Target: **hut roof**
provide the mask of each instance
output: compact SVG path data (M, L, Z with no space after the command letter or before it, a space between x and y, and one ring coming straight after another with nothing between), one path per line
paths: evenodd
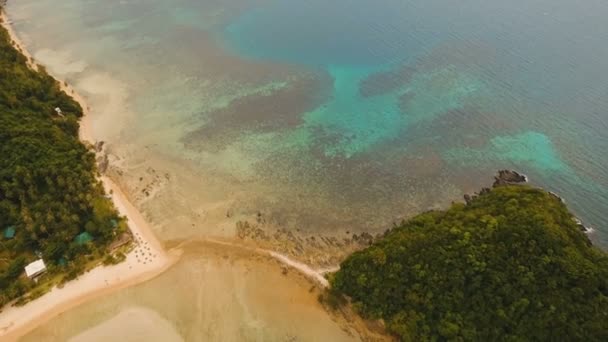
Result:
M15 226L8 226L4 231L4 238L9 239L10 239L14 238L16 231L16 230Z
M46 266L42 258L37 260L27 265L25 268L26 275L30 278L32 278L36 276L45 271L46 271Z
M82 245L87 243L93 240L93 237L87 232L83 232L75 237L74 241L79 245Z

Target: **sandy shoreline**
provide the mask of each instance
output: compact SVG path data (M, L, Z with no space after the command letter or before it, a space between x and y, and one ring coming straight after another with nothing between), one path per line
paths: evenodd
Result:
M100 177L107 194L111 194L114 203L120 214L127 217L129 226L135 239L136 246L127 256L126 261L120 264L106 267L100 266L88 272L77 279L68 283L61 289L55 288L50 292L22 307L7 307L0 314L0 341L14 341L60 314L90 300L149 280L159 275L177 262L181 253L179 246L169 252L165 251L162 245L140 212L135 208L121 188L107 176ZM217 245L229 245L238 249L254 251L257 255L266 255L303 275L311 282L327 288L328 283L323 274L330 271L335 271L338 267L325 270L316 270L305 264L273 251L245 246L228 240L204 239L208 242ZM60 82L61 89L74 98L83 107L83 116L80 121L79 140L89 144L95 144L94 131L87 101L68 84ZM4 12L0 12L2 19L2 26L6 28L15 44L28 59L30 66L35 69L37 65L16 34L10 24L10 20Z
M102 176L101 180L108 194L111 194L112 199L119 213L127 218L129 227L135 239L135 247L127 256L126 260L120 264L106 267L99 266L67 284L62 288L55 288L43 296L21 307L6 307L0 314L0 339L7 341L16 340L39 325L51 319L57 315L86 301L150 279L160 274L172 265L178 258L177 253L167 254L141 214L129 201L127 197L119 187L108 177ZM89 110L85 100L68 85L64 83L60 83L63 90L83 106L83 117L80 123L80 139L84 142L93 143L88 115ZM10 19L1 11L2 25L8 32L15 44L28 59L31 67L37 68L31 56L19 39L10 25Z

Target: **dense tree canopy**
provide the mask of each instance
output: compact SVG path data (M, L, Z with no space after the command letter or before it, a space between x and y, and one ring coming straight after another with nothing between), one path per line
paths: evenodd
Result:
M68 273L82 267L84 257L97 253L101 253L116 234L116 226L122 226L111 202L105 198L103 189L96 177L94 155L78 139L78 120L82 115L81 106L59 88L59 84L40 67L38 72L28 68L25 57L12 46L9 35L4 28L0 28L0 305L23 294L32 284L21 276L24 265L42 256L49 267L50 274ZM93 242L86 244L77 243L74 238L85 231L93 237ZM3 236L8 229L14 231L14 236ZM61 108L62 116L55 112L56 107Z
M349 295L358 311L369 317L383 318L389 330L404 340L587 340L608 341L608 255L592 246L587 237L579 228L563 203L556 197L542 190L521 185L498 187L474 199L468 204L453 204L449 210L424 213L396 227L370 247L349 257L331 280L333 295Z

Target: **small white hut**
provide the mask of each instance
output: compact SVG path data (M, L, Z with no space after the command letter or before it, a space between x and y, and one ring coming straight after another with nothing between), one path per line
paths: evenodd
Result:
M42 258L37 260L29 264L25 267L25 271L28 278L32 279L46 271L46 266Z

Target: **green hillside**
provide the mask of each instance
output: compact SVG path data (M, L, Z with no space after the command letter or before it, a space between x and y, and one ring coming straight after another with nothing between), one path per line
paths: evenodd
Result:
M29 69L24 56L12 46L8 33L4 28L0 28L0 306L34 288L36 284L23 275L24 265L42 257L49 271L40 279L39 286L64 277L68 279L74 277L85 268L87 263L104 256L108 244L127 227L119 218L110 200L105 198L103 189L96 177L95 157L78 139L78 120L82 115L81 106L59 88L59 84L40 67L40 73ZM61 108L62 115L57 114L55 108Z
M405 341L442 340L483 341L508 340L535 340L608 341L608 255L592 246L586 235L579 228L564 204L556 197L544 191L521 185L497 187L471 200L469 204L453 204L449 210L424 213L398 226L372 246L349 257L331 280L333 296L350 296L356 309L365 316L384 319L389 330Z

